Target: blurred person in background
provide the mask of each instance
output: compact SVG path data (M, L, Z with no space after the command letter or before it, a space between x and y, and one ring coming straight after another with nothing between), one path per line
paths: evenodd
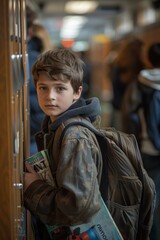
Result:
M143 46L143 42L139 39L135 38L132 39L127 41L117 52L116 54L114 51L114 57L111 63L110 64L110 77L112 85L113 97L112 103L113 109L111 120L111 125L119 130L127 131L126 130L126 124L123 124L122 113L122 106L124 102L124 97L126 93L126 91L130 85L131 84L137 80L137 77L139 73L143 68L143 63L141 59L141 54Z
M35 22L34 23L32 26L32 33L33 35L31 36L36 36L40 38L42 40L43 44L43 51L47 51L48 50L53 49L53 44L50 37L48 30L43 26L42 25Z
M76 55L84 62L83 67L84 74L83 75L83 88L81 96L82 97L86 99L87 98L89 98L90 93L90 89L91 73L91 64L89 59L87 55L87 51L82 51L78 52L75 52Z
M160 227L160 214L159 216L160 210L160 42L151 44L148 50L148 59L151 65L151 69L145 69L141 71L138 79L139 89L141 96L141 102L138 113L139 114L140 122L140 148L144 165L145 168L150 176L153 180L155 184L157 194L156 199L155 211L154 216L150 239L153 240L159 240L160 238L159 225Z
M83 71L84 71L83 78L83 88L82 95L80 95L84 98L88 98L89 97L90 89L91 73L91 65L88 58L86 53L85 51L81 51L80 56L83 62L84 62Z
M37 152L37 146L35 140L35 133L41 129L41 123L44 117L44 114L40 108L38 102L36 91L32 77L32 67L34 63L37 59L39 55L43 50L44 49L42 40L38 37L36 36L32 36L29 40L27 46L28 55L29 67L29 95L30 115L30 155L32 155Z
M27 50L28 54L29 72L29 99L30 121L30 155L31 155L35 154L38 150L37 151L37 146L35 140L35 133L36 133L41 130L41 124L43 120L44 116L44 114L40 108L38 103L36 91L32 77L32 67L34 63L37 59L40 53L41 53L52 48L52 44L49 35L48 31L41 25L37 23L35 23L37 18L37 16L35 12L28 6L27 7Z

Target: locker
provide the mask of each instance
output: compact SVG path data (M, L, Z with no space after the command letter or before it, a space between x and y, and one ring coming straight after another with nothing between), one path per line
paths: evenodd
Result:
M29 127L28 96L28 89L26 69L27 58L26 49L26 37L25 14L25 0L1 0L0 17L0 27L1 31L0 44L0 53L1 51L0 64L1 68L0 75L0 99L1 109L0 120L1 124L0 149L1 158L0 163L0 181L1 185L0 190L0 235L1 240L20 239L27 239L26 215L26 211L23 206L23 170L24 172L23 160L29 155Z

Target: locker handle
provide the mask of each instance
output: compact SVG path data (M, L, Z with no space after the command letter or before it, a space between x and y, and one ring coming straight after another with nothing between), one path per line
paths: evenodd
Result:
M13 186L19 188L17 189L22 189L23 188L23 184L21 183L14 183Z

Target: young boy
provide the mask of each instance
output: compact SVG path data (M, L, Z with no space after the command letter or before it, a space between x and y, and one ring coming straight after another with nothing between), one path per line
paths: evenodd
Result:
M39 105L46 115L42 128L42 132L38 133L36 137L39 151L43 149L47 148L49 152L51 161L50 162L52 172L55 182L55 187L48 184L43 180L38 175L29 164L25 164L28 172L24 174L24 201L25 205L37 219L40 223L59 226L72 226L82 224L88 222L91 217L100 209L101 205L99 186L99 179L102 166L102 158L96 138L87 128L80 126L73 126L67 129L62 141L61 148L59 146L59 138L66 123L70 121L87 121L94 122L100 113L100 105L97 98L92 98L87 100L81 99L83 72L83 62L72 53L72 51L65 49L55 49L42 53L33 66L32 72L38 98ZM48 239L47 233L42 226L39 228L41 239ZM55 239L68 239L60 237Z

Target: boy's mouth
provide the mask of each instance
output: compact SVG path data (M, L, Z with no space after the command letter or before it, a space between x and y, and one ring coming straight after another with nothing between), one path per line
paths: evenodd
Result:
M48 104L44 106L47 108L57 108L59 106L55 105Z

